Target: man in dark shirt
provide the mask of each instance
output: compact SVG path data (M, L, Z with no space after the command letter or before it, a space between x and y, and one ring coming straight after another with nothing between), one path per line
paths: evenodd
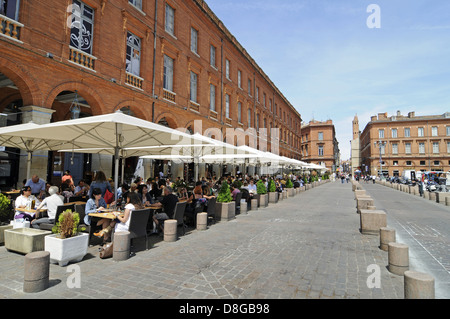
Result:
M172 193L172 188L168 186L164 188L164 195L165 195L162 200L154 205L163 208L164 212L155 214L153 217L153 220L157 226L158 226L168 219L172 219L173 217L175 208L178 201L178 197Z

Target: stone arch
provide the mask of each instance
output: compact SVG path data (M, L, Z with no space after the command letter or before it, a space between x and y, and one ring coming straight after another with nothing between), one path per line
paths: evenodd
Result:
M150 121L149 115L146 115L142 110L142 105L133 100L126 100L119 103L114 107L113 112L115 112L123 108L129 107L130 109L134 114L134 116L144 120Z
M104 114L108 112L102 103L101 104L102 99L100 95L93 89L87 85L83 83L79 82L64 82L55 87L48 93L44 103L45 107L52 109L54 101L59 94L64 91L77 91L78 95L82 96L90 106L90 115L99 115ZM66 115L65 113L62 117L64 118ZM59 116L61 117L61 112Z
M162 113L156 118L155 123L159 123L161 120L165 120L170 128L175 129L179 128L179 126L176 120L173 118L171 113Z
M9 59L4 57L0 57L0 72L10 79L17 87L20 93L24 106L32 105L37 106L41 106L42 100L42 93L39 87L35 78L26 70L15 62Z

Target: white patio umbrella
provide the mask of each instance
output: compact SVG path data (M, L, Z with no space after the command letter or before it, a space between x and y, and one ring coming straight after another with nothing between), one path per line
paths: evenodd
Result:
M37 134L38 130L43 126L30 121L29 123L15 125L3 127L0 128L0 146L16 148L26 150L28 154L27 159L27 180L31 177L30 175L32 155L33 152L41 150L48 151L56 151L62 148L82 147L86 147L92 144L80 143L76 141L69 142L64 140L56 139L53 134L49 135L48 134L44 135Z
M189 134L138 118L124 114L119 111L113 113L45 124L37 127L25 130L21 134L18 130L15 134L24 137L41 139L49 144L48 149L44 146L39 149L56 150L64 150L83 153L95 149L96 153L114 155L115 161L115 171L114 175L116 191L117 196L118 178L119 156L128 156L124 153L128 149L138 150L145 147L171 145L180 144L185 145L194 144L208 144L209 142L203 139L196 141L195 137ZM3 136L1 128L0 130L0 136ZM2 141L0 138L0 145Z

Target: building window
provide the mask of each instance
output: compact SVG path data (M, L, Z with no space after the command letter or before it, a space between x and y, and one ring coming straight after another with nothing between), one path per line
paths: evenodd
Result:
M393 165L396 166L398 166L398 161L393 161Z
M419 143L419 154L425 154L425 143Z
M450 155L450 142L447 142L447 153L449 153Z
M318 132L318 139L319 141L323 141L323 132Z
M260 116L260 114L257 114L256 117L256 129L259 130Z
M379 129L379 138L384 138L384 129Z
M195 28L191 28L191 43L190 45L191 51L197 54L198 54L198 32Z
M446 135L449 136L450 136L450 126L447 126L446 129Z
M230 118L230 97L227 93L225 96L225 112L226 118Z
M164 55L164 67L163 84L163 88L169 91L173 92L173 74L174 68L173 70L174 64L174 60L166 55Z
M174 23L175 23L174 18L175 20L175 11L170 5L166 4L165 11L165 31L174 36L175 36Z
M212 84L210 84L210 110L215 111L216 111L216 87Z
M142 0L129 0L129 4L130 3L134 6L141 10L142 10Z
M420 161L420 165L423 166L427 165L426 164L426 161Z
M419 127L418 130L418 137L424 137L424 128L423 127Z
M318 154L319 156L323 156L324 154L324 149L322 145L319 145L318 148Z
M216 68L216 47L215 47L212 45L210 45L210 65L215 68Z
M440 164L440 162L438 161L434 161L433 164L435 166L439 166Z
M230 61L227 59L226 58L225 65L225 74L227 79L230 80Z
M411 166L412 165L412 161L406 161L406 166Z
M198 103L197 96L197 90L198 82L197 84L198 79L198 75L195 73L191 71L190 74L190 101L197 103Z
M92 55L93 32L94 18L94 10L80 1L76 0L73 1L72 14L71 30L70 39L70 46L71 46L88 54Z
M397 129L392 129L391 134L392 132L392 138L397 138Z
M433 128L432 126L432 135L433 137L438 136L438 127L434 126Z
M405 128L404 131L404 137L410 137L410 128Z
M393 154L397 155L398 153L398 145L397 143L393 143L392 146L392 154Z
M266 109L266 93L263 93L263 105Z
M127 32L127 40L126 63L126 71L136 76L140 76L140 67L141 45L141 39L130 32Z
M19 14L20 0L0 0L0 14L5 16L11 19L18 21Z
M381 155L384 155L385 153L385 147L386 149L385 145L387 144L382 144L380 148Z
M252 82L249 78L248 80L248 93L251 97L252 93L251 89L252 83Z
M242 123L242 103L240 102L238 102L238 122L241 123Z
M251 125L251 109L248 109L248 126L250 129Z
M407 154L411 154L411 143L405 143L405 153Z
M439 142L433 142L433 152L434 154L438 154L439 152Z
M259 104L259 87L256 87L256 100Z
M242 74L240 70L239 69L237 74L238 78L238 87L242 89L242 85L241 81L242 77L241 76Z

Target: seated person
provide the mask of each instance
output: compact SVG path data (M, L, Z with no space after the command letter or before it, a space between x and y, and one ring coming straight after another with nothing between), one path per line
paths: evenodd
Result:
M17 197L15 201L15 208L27 208L28 205L31 205L32 198L31 194L32 190L30 186L23 186L20 192L20 196ZM23 212L16 210L14 219L30 221L33 219L33 216L25 212Z
M188 200L188 193L185 187L179 187L178 190L178 195L177 193L179 200Z
M107 205L105 201L102 196L102 192L100 188L93 188L91 197L92 196L87 202L85 208L85 213L84 222L87 226L91 224L91 217L88 215L91 213L95 213L99 211L103 210L107 208Z
M178 197L172 193L172 188L170 187L165 187L164 190L164 195L163 200L155 204L156 208L157 207L163 208L164 212L158 213L153 216L153 220L156 225L157 227L158 225L162 231L162 226L161 226L165 220L173 218L176 205L178 201Z
M149 206L154 203L154 202L149 192L148 193L148 188L146 184L139 184L137 189L138 189L139 198L140 198L142 205L147 206Z
M236 186L237 185L232 184L230 187L231 192L231 196L232 196L234 202L236 199L236 195L241 192L240 191Z
M31 223L31 227L39 229L41 223L55 223L55 219L58 206L65 205L61 197L58 193L58 186L51 186L48 191L50 196L46 197L40 204L36 209L36 213L35 218ZM47 207L47 213L48 217L43 217L39 218L39 210L43 208L43 207Z

